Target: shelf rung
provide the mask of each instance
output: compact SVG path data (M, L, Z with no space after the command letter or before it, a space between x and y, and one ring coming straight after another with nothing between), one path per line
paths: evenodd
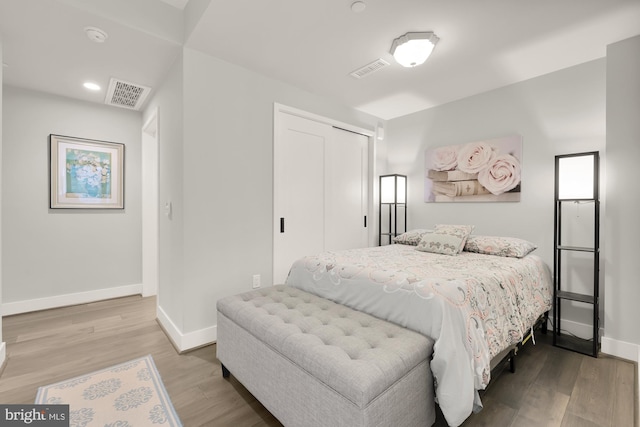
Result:
M557 291L556 297L558 298L586 303L593 304L596 302L594 296L590 295L571 292L563 291Z
M597 249L596 249L589 247L566 246L558 246L557 249L562 250L576 251L589 252L597 252Z
M573 198L569 199L556 199L556 201L561 203L564 202L599 202L599 200L592 198Z
M556 334L555 339L555 345L562 348L587 355L594 357L597 357L598 353L599 343L595 344L596 348L594 349L594 342L590 340L586 340L571 336L563 334Z

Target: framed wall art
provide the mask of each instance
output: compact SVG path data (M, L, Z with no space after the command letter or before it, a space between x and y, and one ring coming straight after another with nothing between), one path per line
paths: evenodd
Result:
M50 134L49 140L50 168L50 208L55 209L124 209L124 144Z
M493 139L427 149L425 153L425 202L520 202L522 167L522 138L519 134Z

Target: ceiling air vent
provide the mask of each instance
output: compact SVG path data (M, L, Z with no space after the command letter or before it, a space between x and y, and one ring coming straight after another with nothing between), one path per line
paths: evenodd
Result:
M380 70L380 69L390 65L388 62L380 58L371 63L364 66L359 69L354 71L349 74L356 78L360 79L369 75L376 71Z
M139 110L152 88L117 79L111 77L105 100L105 104L134 110Z

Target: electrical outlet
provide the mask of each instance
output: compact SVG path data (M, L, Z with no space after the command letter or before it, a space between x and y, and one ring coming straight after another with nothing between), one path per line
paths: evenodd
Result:
M258 274L254 274L253 277L252 285L254 289L259 288L260 288L261 284L261 276Z

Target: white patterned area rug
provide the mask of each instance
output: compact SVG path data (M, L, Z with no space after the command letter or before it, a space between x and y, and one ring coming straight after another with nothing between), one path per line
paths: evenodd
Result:
M35 404L69 404L70 427L90 427L94 426L107 427L168 426L182 426L163 384L151 356L144 357L64 381L39 388Z

